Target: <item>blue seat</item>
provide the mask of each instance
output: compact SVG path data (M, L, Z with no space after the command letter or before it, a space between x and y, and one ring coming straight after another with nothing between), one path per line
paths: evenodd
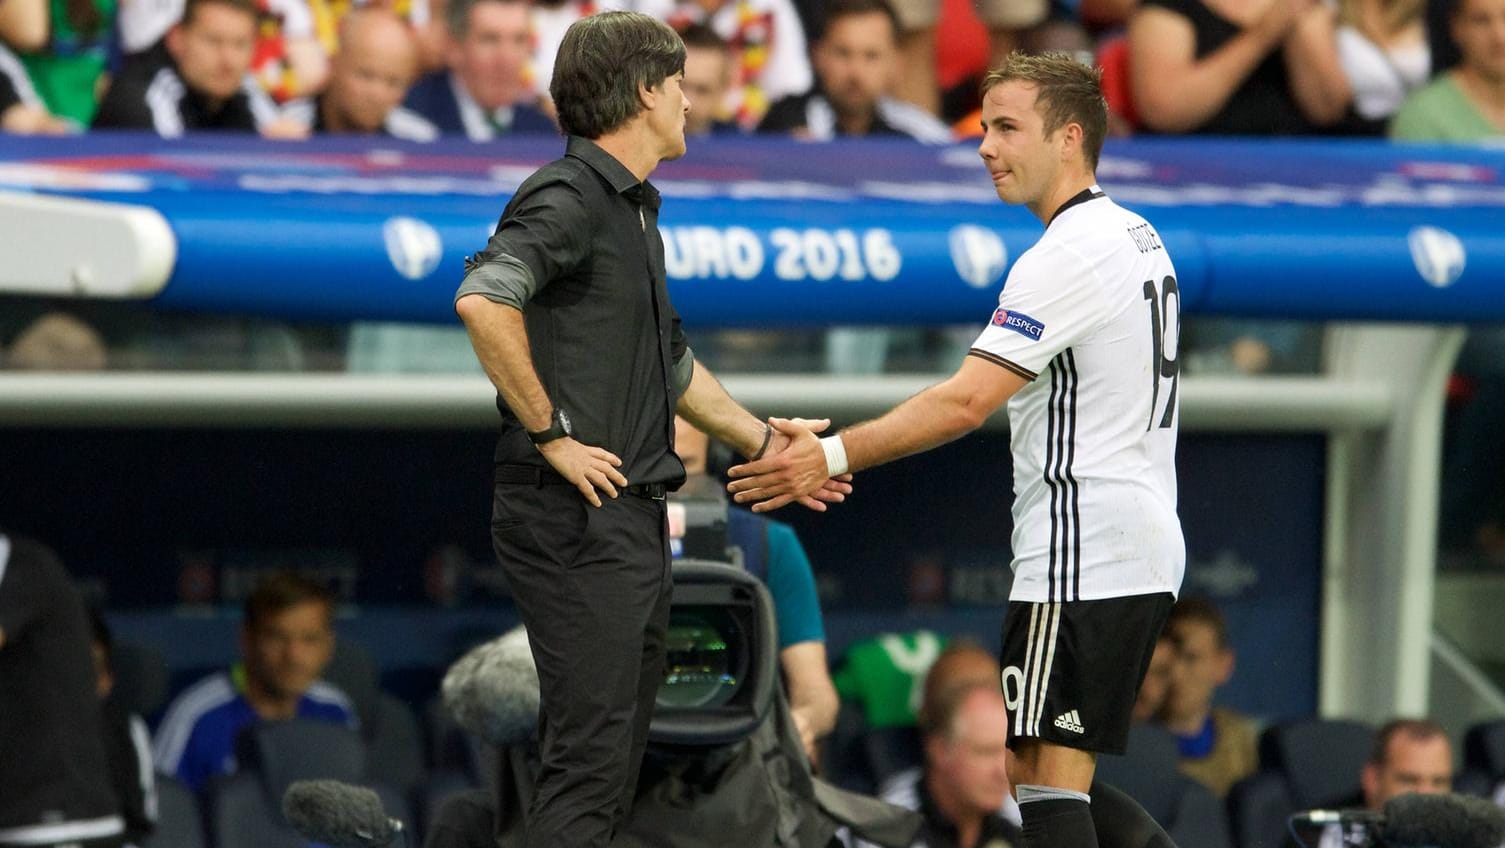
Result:
M303 848L308 843L287 824L281 812L282 799L289 785L298 780L327 779L372 786L382 799L389 816L410 822L407 803L400 793L384 785L373 785L367 780L365 747L359 734L340 724L295 718L288 721L258 723L244 730L237 744L238 773L212 782L209 791L211 818L210 830L217 848Z
M177 779L159 773L155 777L155 787L157 802L157 814L155 828L151 836L143 842L141 848L205 848L203 821L197 800L192 791Z
M1353 805L1361 795L1360 774L1373 749L1375 729L1356 721L1312 719L1273 726L1265 731L1260 740L1260 771L1233 787L1228 800L1236 842L1239 848L1273 848L1285 843L1288 816L1297 811Z

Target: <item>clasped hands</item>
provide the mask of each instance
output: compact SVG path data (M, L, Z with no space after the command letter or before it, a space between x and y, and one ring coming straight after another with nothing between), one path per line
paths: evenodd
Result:
M771 418L767 421L773 432L769 447L762 458L731 467L728 472L732 479L727 488L737 503L751 506L754 512L768 512L794 502L816 511L825 511L830 503L841 503L852 490L852 474L829 477L826 455L817 434L830 427L829 419L816 420Z

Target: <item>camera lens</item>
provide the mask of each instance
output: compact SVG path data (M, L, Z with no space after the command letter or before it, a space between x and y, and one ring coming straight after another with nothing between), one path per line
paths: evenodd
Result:
M740 684L735 668L736 625L734 620L722 611L678 611L672 612L666 638L666 671L656 699L658 706L676 708L696 708L724 706L731 701Z

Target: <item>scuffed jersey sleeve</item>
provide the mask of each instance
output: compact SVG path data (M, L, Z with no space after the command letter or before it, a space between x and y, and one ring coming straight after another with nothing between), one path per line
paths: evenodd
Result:
M1105 315L1104 297L1098 278L1086 261L1064 244L1040 245L1021 256L1009 273L996 310L972 347L970 354L989 360L1029 380L1035 379L1054 357L1095 330Z

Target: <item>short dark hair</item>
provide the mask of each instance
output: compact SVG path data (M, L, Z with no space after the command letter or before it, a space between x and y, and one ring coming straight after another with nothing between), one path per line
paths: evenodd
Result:
M685 47L679 36L666 23L636 12L608 11L582 18L568 28L558 52L550 88L562 131L594 140L622 127L642 110L639 87L654 88L684 69Z
M897 12L887 0L833 0L825 6L821 21L821 29L815 41L823 40L833 23L842 18L870 14L882 14L889 20L895 44L904 30Z
M187 0L180 22L181 27L191 25L198 10L204 6L213 5L221 5L244 13L254 21L260 16L253 0Z
M334 609L334 597L326 587L302 575L293 572L279 571L267 575L259 579L246 599L244 605L244 626L248 629L254 629L265 620L307 603L317 603L323 606L327 614L332 616Z
M1369 763L1377 767L1384 767L1388 761L1390 744L1398 736L1407 736L1417 741L1425 741L1437 738L1448 739L1445 729L1438 723L1429 719L1396 719L1387 723L1377 731L1369 759Z
M1015 51L1005 60L1004 64L986 74L980 87L980 95L984 98L992 87L1005 82L1020 81L1037 86L1036 109L1042 114L1045 135L1050 135L1067 124L1075 122L1083 129L1083 151L1089 168L1095 172L1107 132L1107 107L1101 87L1101 70L1085 65L1066 53L1027 54Z
M1222 612L1208 597L1196 595L1188 595L1176 602L1169 614L1166 626L1166 633L1170 632L1173 625L1183 621L1201 624L1212 628L1218 648L1225 648L1229 645L1227 624Z
M491 2L505 5L510 4L528 5L528 0L448 0L445 12L445 19L446 27L450 34L458 39L463 39L469 30L470 11L480 4Z
M730 45L723 37L707 24L698 22L686 25L677 29L685 48L705 48L725 51L729 49Z

